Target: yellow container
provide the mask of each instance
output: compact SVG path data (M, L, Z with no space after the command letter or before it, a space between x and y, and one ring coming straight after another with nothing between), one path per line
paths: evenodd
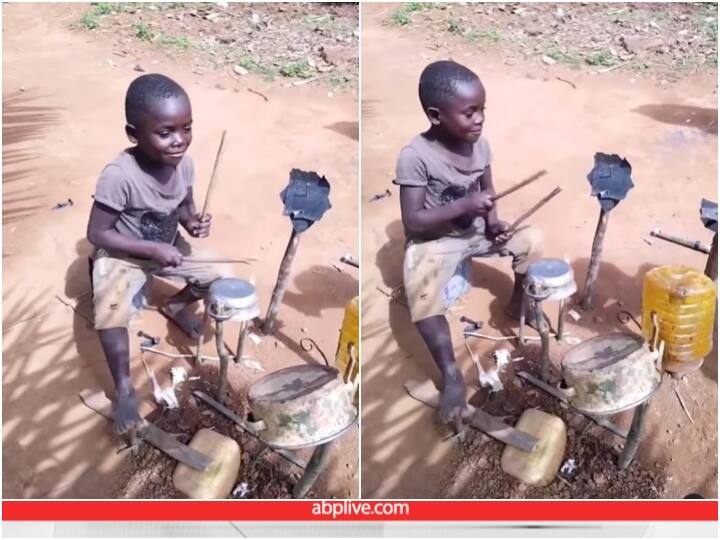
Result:
M652 313L656 313L660 328L659 339L665 341L665 351L663 359L663 368L668 371L682 373L698 368L712 349L715 311L716 291L713 281L698 270L683 265L672 265L655 268L646 274L643 283L643 309L642 324L643 334L646 339L651 339L653 330Z
M558 417L536 409L529 409L524 411L518 420L515 428L539 439L538 445L533 452L525 452L509 445L505 447L501 457L501 467L503 471L516 478L524 484L543 487L547 485L553 481L562 463L567 443L567 431L563 420Z
M345 313L335 359L335 367L339 370L344 382L354 382L358 376L359 370L359 298L355 296L346 306ZM355 399L356 404L358 394L356 390Z

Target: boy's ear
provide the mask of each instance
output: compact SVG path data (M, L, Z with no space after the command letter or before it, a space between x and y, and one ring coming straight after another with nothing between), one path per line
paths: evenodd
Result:
M440 125L440 113L439 108L435 107L428 107L426 110L426 114L431 124L436 125Z
M131 143L136 144L137 144L136 127L131 124L127 123L125 126L125 131L127 136Z

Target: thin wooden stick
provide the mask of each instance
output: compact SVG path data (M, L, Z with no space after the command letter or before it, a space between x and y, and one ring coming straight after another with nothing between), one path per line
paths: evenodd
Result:
M683 399L679 392L679 389L675 386L674 391L678 399L683 410L690 421L690 422L694 424L694 421L688 409L685 404Z
M541 170L528 178L514 185L507 189L496 194L495 196L491 197L491 201L496 201L506 196L535 181L546 174L548 172L545 170Z
M183 262L191 263L214 264L249 264L253 262L257 261L257 258L233 259L215 258L191 257L183 258Z
M508 229L512 231L517 228L520 224L537 211L554 197L561 192L561 188L558 186L550 193L544 197L537 203L513 222Z
M223 130L222 136L214 164L210 179L201 216L202 218L206 215L208 208L211 194L216 180L219 163L222 155L224 146L224 142L227 131Z

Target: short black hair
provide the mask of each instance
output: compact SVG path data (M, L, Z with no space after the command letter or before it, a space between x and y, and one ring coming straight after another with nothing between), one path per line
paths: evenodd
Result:
M157 101L164 99L183 96L187 98L187 94L181 86L170 78L160 74L147 74L139 77L132 81L127 91L125 99L125 114L127 123L137 127L143 117Z
M421 74L419 84L419 96L422 107L425 111L429 107L439 107L455 94L458 84L471 82L480 81L479 77L470 69L454 61L438 61L427 65Z

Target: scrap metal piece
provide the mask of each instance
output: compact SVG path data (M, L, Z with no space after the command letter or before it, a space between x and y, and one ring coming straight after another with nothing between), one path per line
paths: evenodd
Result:
M634 187L631 177L631 165L626 159L614 154L606 154L599 152L594 155L595 165L587 177L591 185L591 195L597 197L603 210L608 211L612 210L619 202L625 198L629 190Z
M718 203L710 201L706 199L702 199L700 209L701 220L704 226L714 232L717 232L718 210Z
M302 232L308 229L314 222L318 221L331 206L329 198L330 185L325 177L321 177L314 171L304 171L297 169L292 169L290 173L289 185L280 193L284 206L283 215L290 216L295 232Z

